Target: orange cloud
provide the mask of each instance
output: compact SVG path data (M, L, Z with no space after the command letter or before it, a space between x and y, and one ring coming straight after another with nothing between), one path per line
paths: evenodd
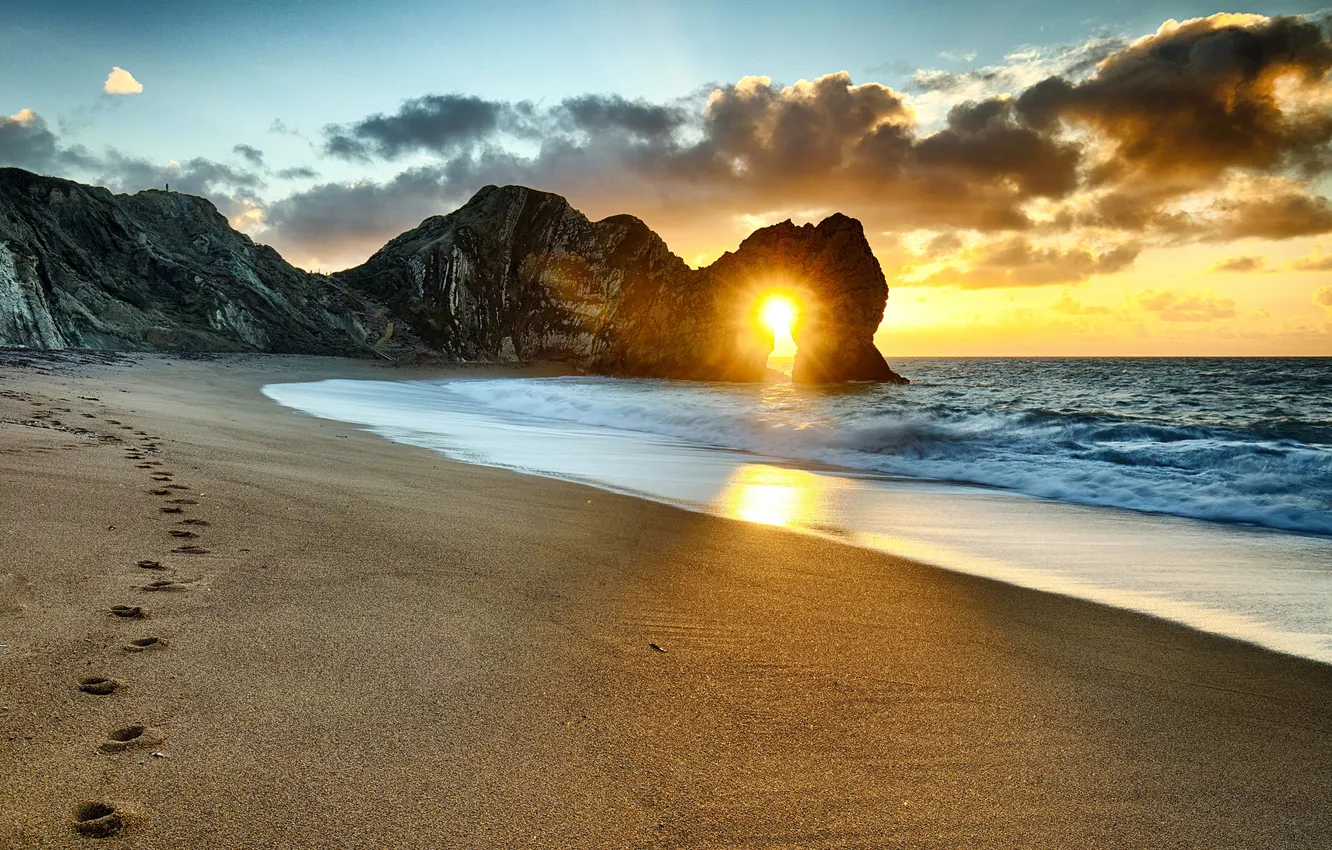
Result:
M1211 273L1229 272L1246 273L1257 272L1265 270L1265 261L1262 256L1251 255L1247 256L1239 256L1225 259L1214 264L1210 269Z
M1015 236L972 246L947 259L943 268L919 278L899 279L897 286L954 286L969 289L1042 286L1083 282L1094 276L1114 273L1131 267L1140 250L1138 245L1130 243L1095 250L1086 243L1064 248L1057 245L1037 246L1025 237Z
M1158 291L1150 290L1139 295L1138 303L1141 308L1168 322L1206 322L1222 319L1235 318L1238 314L1238 305L1233 299L1217 297L1212 295L1187 295L1172 291Z

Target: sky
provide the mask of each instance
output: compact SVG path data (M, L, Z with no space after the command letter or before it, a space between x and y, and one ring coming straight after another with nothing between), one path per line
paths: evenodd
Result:
M706 265L760 227L789 218L803 224L839 211L861 220L892 291L876 342L886 355L1330 355L1332 339L1332 13L1314 4L1271 3L1239 12L1193 2L1007 3L559 2L519 4L296 2L104 2L5 3L0 37L0 163L131 192L163 185L209 198L234 225L304 269L330 271L354 265L427 216L451 211L487 183L519 183L561 194L592 219L625 212L645 220L691 265Z

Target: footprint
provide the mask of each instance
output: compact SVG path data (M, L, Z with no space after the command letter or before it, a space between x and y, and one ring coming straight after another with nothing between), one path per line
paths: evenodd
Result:
M186 525L190 525L198 527L206 527L211 526L209 522L205 520L197 518L188 518L186 519L180 520L179 524Z
M142 469L147 469L152 468L157 464L149 463L141 463L136 465L136 467Z
M99 696L112 694L121 687L121 683L116 680L104 677L85 677L79 681L78 690L85 693Z
M113 804L97 802L83 804L75 810L73 825L74 830L81 835L91 838L107 838L119 835L125 827L125 818L119 809Z
M150 476L152 480L163 482L171 481L173 476L168 473L155 473Z
M166 485L168 489L180 491L188 491L190 488L184 485L176 484Z
M145 455L136 453L130 454L125 454L126 459L136 460L140 460L144 459Z
M131 641L123 646L122 649L127 652L140 652L148 650L165 648L167 645L166 641L156 636L149 636Z
M150 494L158 496L163 496L170 495L171 491L170 490L158 488L159 489L153 489L149 491Z
M169 504L190 505L195 505L199 504L196 500L185 498L177 498L169 500Z
M169 531L171 536L179 538L196 538L200 535L192 531L180 529L173 529Z
M110 613L117 617L127 619L145 619L147 615L140 606L120 605L115 605L110 608Z
M167 569L159 561L145 559L137 562L137 566L141 568L153 570L163 570Z
M186 584L170 579L159 579L141 586L141 589L146 592L184 592L190 589Z
M162 743L166 738L165 733L159 729L136 724L113 730L99 748L103 753L117 753L130 749L154 746Z
M159 508L160 512L171 514L176 514L183 513L183 508L176 506L166 506Z
M194 545L184 545L170 550L174 553L187 554L198 554L196 555L208 554L210 550L200 546Z

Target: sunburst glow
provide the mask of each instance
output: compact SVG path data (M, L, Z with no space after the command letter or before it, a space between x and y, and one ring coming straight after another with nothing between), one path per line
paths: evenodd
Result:
M797 309L793 300L788 296L777 294L766 296L760 307L759 314L762 324L778 336L790 335L792 325L796 317Z

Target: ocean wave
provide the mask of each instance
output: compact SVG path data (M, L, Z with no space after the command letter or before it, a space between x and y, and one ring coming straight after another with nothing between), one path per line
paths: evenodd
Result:
M752 389L719 385L575 378L452 382L440 385L448 392L475 405L503 413L641 433L696 444L749 451L772 457L881 474L983 485L1078 504L1124 508L1327 535L1332 534L1332 452L1320 445L1332 441L1332 422L1278 415L1227 426L1094 409L1023 406L1021 397L994 398L994 385L979 399L954 387L908 396L877 390L819 394L785 387Z

